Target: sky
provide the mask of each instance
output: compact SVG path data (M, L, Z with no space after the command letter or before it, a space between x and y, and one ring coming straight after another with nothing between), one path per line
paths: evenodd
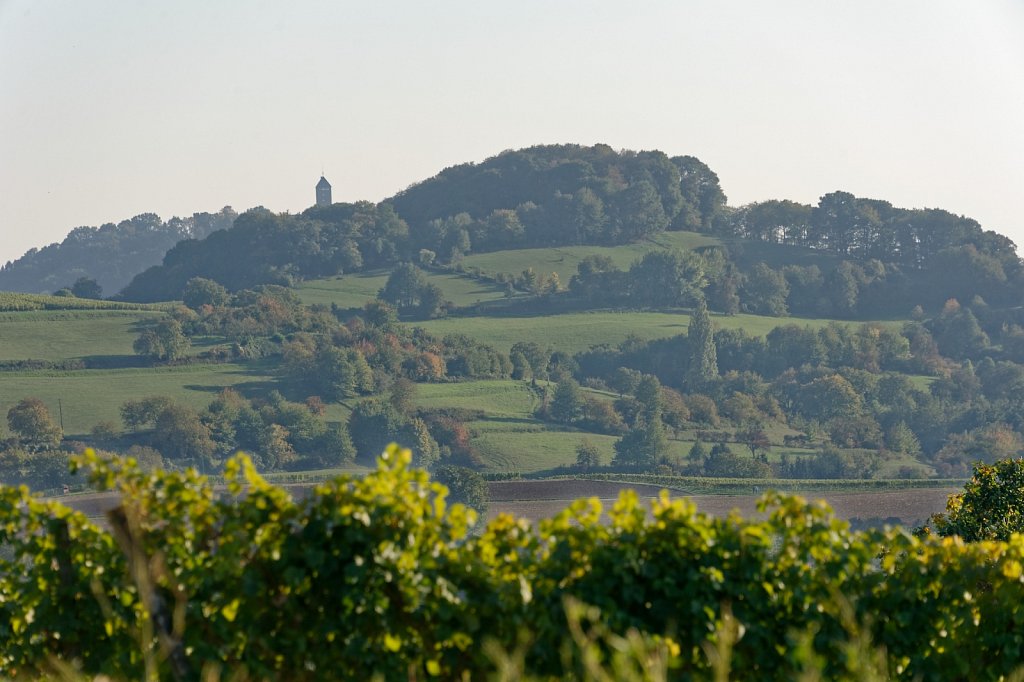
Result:
M454 164L482 161L505 150L544 143L608 144L615 148L697 156L715 170L732 206L773 198L813 203L823 194L840 189L907 208L938 207L969 216L1024 245L1024 221L1019 204L1024 194L1024 0L773 0L636 0L397 1L121 0L0 0L0 263L59 240L76 226L117 222L148 211L167 218L233 206L238 212L257 205L296 213L311 205L321 170L332 184L334 201L379 201Z

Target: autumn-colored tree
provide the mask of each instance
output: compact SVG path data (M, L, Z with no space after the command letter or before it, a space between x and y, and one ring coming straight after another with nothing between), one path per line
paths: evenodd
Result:
M1024 533L1024 459L1003 459L993 464L975 464L971 478L966 484L963 492L952 495L948 498L945 512L933 515L927 528L942 536L958 536L967 541L994 540L1007 541L1013 533Z

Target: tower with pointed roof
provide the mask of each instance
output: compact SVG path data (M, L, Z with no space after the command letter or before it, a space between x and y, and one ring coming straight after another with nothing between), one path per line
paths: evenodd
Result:
M332 205L331 185L322 174L322 176L316 186L316 206L328 206Z

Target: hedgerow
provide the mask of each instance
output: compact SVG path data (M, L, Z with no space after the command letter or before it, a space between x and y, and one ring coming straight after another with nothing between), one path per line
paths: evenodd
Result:
M91 677L195 679L210 672L261 679L477 679L498 671L504 680L523 675L590 677L596 669L687 679L712 677L727 669L746 679L793 679L812 670L828 679L863 677L866 665L893 677L933 679L997 679L1014 671L1023 657L1024 538L967 544L957 539L916 538L902 529L853 533L823 505L792 497L765 495L763 520L706 517L688 502L663 496L645 510L628 491L607 511L596 499L581 500L535 528L504 514L475 531L475 512L446 502L444 489L410 466L410 453L391 446L375 472L363 478L338 477L298 501L260 478L244 455L229 461L224 492L194 472L141 472L129 461L82 457L95 486L120 492L121 504L100 524L18 487L0 489L0 667L9 677L43 675L63 660Z

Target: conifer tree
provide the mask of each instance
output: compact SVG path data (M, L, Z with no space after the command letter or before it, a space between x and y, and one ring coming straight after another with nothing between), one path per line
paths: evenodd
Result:
M699 390L718 377L717 356L712 327L706 301L701 297L691 318L687 335L690 358L684 380L685 387L691 391Z

